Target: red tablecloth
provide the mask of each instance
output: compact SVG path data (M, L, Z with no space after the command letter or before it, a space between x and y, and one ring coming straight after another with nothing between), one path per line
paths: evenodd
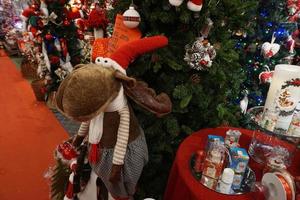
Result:
M230 129L236 129L242 132L242 135L240 139L240 143L241 147L248 149L250 143L253 135L253 131L248 130L244 129L240 129L229 127L219 127L221 128L208 129L204 129L197 132L188 137L183 141L178 150L170 173L167 187L165 193L164 200L212 200L216 199L225 200L255 200L254 194L250 193L242 195L224 195L213 191L207 188L197 181L193 176L191 170L190 163L191 155L195 152L200 149L204 149L207 141L207 136L210 134L225 136L226 131ZM292 174L296 176L300 175L300 155L298 149L295 153L293 164L289 169ZM254 170L258 180L260 180L262 175L263 165L258 164L254 161L250 160L250 167Z

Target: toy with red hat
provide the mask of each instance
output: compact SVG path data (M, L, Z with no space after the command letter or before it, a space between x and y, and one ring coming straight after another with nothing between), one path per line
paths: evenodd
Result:
M192 11L197 12L201 11L203 3L203 0L189 0L187 3L187 8ZM174 6L178 7L179 6L183 3L183 0L169 0L169 3Z
M165 115L171 112L172 104L167 94L163 93L158 95L150 88L144 82L138 81L126 75L126 69L137 57L143 54L168 45L168 39L163 36L154 36L133 41L128 43L120 48L108 58L98 57L94 64L78 65L62 82L57 92L56 101L58 110L68 117L78 121L82 122L80 129L74 141L78 144L78 139L82 139L88 136L89 148L88 158L93 170L106 186L108 191L115 199L122 198L126 199L133 196L137 182L144 166L148 159L147 147L143 133L133 112L127 101L126 93L138 103L138 104L159 116ZM128 182L123 180L131 180Z

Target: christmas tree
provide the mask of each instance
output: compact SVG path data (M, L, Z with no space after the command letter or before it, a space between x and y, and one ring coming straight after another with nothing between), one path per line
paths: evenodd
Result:
M247 78L243 85L243 95L248 95L249 103L248 107L259 106L263 106L265 101L272 77L274 68L278 64L293 64L294 56L296 55L295 46L295 41L292 35L297 29L297 25L294 15L297 13L293 13L292 7L298 4L297 1L275 0L268 0L264 1L260 1L256 16L256 23L255 32L248 34L241 34L236 47L244 50L241 62L247 75Z
M82 30L78 29L75 24L75 20L85 16L81 10L81 2L73 0L69 1L64 0L56 1L45 0L44 3L42 0L40 7L42 14L39 16L41 20L40 27L42 31L43 45L42 50L47 69L50 76L48 76L48 81L50 77L47 87L47 91L53 91L57 90L60 82L68 73L72 71L73 66L81 63L81 46L79 40L84 38ZM43 74L47 76L47 72ZM43 69L40 71L46 71Z
M141 124L146 136L149 150L150 162L144 170L137 193L143 197L148 196L160 199L163 194L169 171L179 144L185 137L193 132L205 127L213 127L221 125L237 125L240 117L240 109L238 105L234 104L234 100L239 94L241 84L245 79L243 68L239 63L239 50L235 48L237 41L233 36L235 32L251 30L251 12L256 5L256 1L232 0L207 0L200 4L196 1L183 1L181 5L172 6L168 0L134 0L134 4L141 17L140 28L144 36L163 34L169 38L169 46L154 53L143 56L132 63L128 71L129 75L142 79L158 92L165 92L172 98L173 110L168 116L158 119L153 115L146 112L134 104L135 111ZM114 9L109 12L112 23L117 13L121 14L129 8L131 1L113 1Z

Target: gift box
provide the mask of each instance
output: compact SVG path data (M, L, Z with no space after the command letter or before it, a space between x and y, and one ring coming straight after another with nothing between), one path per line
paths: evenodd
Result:
M208 135L208 140L206 150L208 151L211 147L212 145L217 144L224 144L224 138L222 136L212 135Z
M247 167L249 160L249 156L246 150L247 149L241 148L233 147L229 150L231 158L231 162L229 163L229 167L233 169L236 173L244 173Z

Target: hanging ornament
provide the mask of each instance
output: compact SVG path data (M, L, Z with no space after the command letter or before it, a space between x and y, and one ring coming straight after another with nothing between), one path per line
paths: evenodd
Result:
M52 35L49 33L48 32L45 36L45 39L49 41L53 39L54 38L53 35Z
M265 59L266 58L270 58L277 54L278 53L280 49L280 45L276 43L274 43L276 38L275 39L274 33L272 37L271 43L267 42L263 43L261 50L261 52Z
M240 101L240 105L241 111L243 114L246 114L248 106L248 101L249 103L248 96L249 92L246 90L243 91L244 95L243 99Z
M59 39L56 38L54 41L54 46L55 46L57 51L61 52L62 50Z
M169 0L169 2L172 6L176 6L176 7L180 6L183 2L183 0Z
M186 53L184 59L187 63L192 69L201 70L208 70L212 65L212 61L216 56L216 52L214 47L206 40L205 41L203 37L199 37L192 45L186 45L185 50L186 48Z
M60 44L62 52L63 57L66 57L68 52L67 46L67 42L66 39L62 38L60 38L59 42L60 40Z
M59 63L60 62L60 58L57 56L52 56L51 55L50 60L51 65L55 65Z
M205 25L203 26L200 32L202 37L207 38L209 34L211 29L212 29L213 25L213 21L209 18L207 18L206 21Z
M66 19L63 21L63 25L66 26L70 26L70 22Z
M289 53L294 53L295 44L295 40L293 39L291 35L289 35L286 41L285 46L289 51Z
M85 39L84 38L84 36L83 31L82 31L78 29L77 30L77 37L81 40Z
M201 11L203 3L203 0L189 0L187 4L187 8L192 11L197 12Z
M266 70L260 73L259 76L260 84L271 83L274 72L275 71L270 71L269 67L268 66L264 66L264 67Z
M192 76L191 74L190 80L191 80L193 84L199 84L201 80L200 76L197 74L193 74Z
M133 4L131 5L130 6L128 10L126 10L123 14L123 18L124 16L123 22L125 26L132 29L138 27L138 24L139 26L141 20L140 15L135 9Z

